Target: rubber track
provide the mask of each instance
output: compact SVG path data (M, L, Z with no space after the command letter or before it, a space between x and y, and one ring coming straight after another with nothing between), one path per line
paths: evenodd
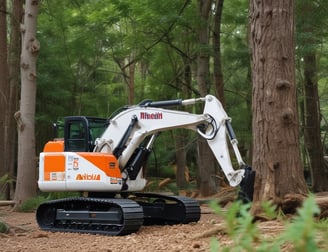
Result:
M36 216L39 227L43 230L57 232L71 232L97 234L108 235L125 235L137 232L143 223L143 210L141 206L134 201L127 199L118 199L90 198L78 197L76 198L70 198L51 201L41 204L37 210ZM93 217L86 220L73 219L65 220L65 215L65 211L69 211L72 215L77 214L77 216L82 213L90 214L95 213ZM97 217L98 212L101 217ZM108 218L105 216L112 214ZM62 215L63 217L57 217Z
M143 207L144 213L144 224L148 225L161 224L163 225L168 224L185 224L199 221L201 214L199 203L194 199L182 196L169 196L160 194L152 193L135 193L134 195L137 197L137 202ZM154 199L153 201L150 199Z

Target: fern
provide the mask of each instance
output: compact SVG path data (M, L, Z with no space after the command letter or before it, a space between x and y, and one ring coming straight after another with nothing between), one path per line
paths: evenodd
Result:
M318 237L318 231L315 224L314 216L320 213L320 210L315 201L314 195L310 195L303 203L303 207L298 210L298 214L294 217L292 221L286 225L286 231L282 234L281 238L283 242L288 243L292 243L294 247L294 251L299 252L303 252L310 251L312 252L321 251L318 246L316 240L317 235Z
M279 252L284 246L291 246L295 252L308 252L306 251L316 252L327 251L328 246L327 241L327 231L328 221L315 222L315 216L319 214L320 210L316 203L313 195L311 195L303 202L303 206L298 211L296 216L291 220L285 223L285 231L275 238L265 238L261 235L253 218L249 211L249 205L243 205L239 202L234 202L226 212L215 202L211 202L210 205L216 214L220 215L224 219L226 226L226 233L233 243L228 246L222 246L218 240L212 238L211 245L211 251L219 251L223 252L228 251L243 251L266 252ZM275 206L268 202L264 202L262 206L264 212L268 217L273 219L279 217Z

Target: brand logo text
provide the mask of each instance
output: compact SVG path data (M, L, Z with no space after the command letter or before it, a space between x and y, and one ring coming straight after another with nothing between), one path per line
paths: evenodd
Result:
M160 112L154 113L140 112L140 119L149 120L159 120L163 119L163 114Z
M83 174L79 174L76 176L76 180L100 180L100 174L89 174L85 173Z

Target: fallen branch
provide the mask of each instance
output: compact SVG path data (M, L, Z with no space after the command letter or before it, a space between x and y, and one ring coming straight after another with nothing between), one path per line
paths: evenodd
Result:
M167 178L163 180L159 183L158 187L159 185L159 189L160 188L170 183L171 181L171 179L169 178Z
M213 236L221 232L227 233L225 231L225 224L221 223L222 224L218 224L214 227L208 230L198 234L195 234L192 238L192 239L205 238Z
M6 206L13 205L16 203L13 201L0 201L0 206Z

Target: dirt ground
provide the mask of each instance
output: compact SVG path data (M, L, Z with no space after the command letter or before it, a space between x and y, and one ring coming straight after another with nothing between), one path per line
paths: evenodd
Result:
M200 222L183 225L163 226L144 226L136 233L130 235L117 237L71 233L56 233L41 231L38 227L35 218L35 213L24 213L12 212L9 207L0 207L0 220L8 224L11 231L7 234L0 234L0 251L16 252L21 251L77 251L82 252L87 251L112 252L121 251L132 252L136 251L140 252L169 251L177 252L181 251L210 251L210 242L213 238L219 240L221 245L232 243L224 233L223 229L219 231L223 225L222 219L213 213L211 209L206 205L201 205L202 212ZM281 232L283 228L282 224L275 222L264 222L259 225L261 233L264 237L273 237Z

